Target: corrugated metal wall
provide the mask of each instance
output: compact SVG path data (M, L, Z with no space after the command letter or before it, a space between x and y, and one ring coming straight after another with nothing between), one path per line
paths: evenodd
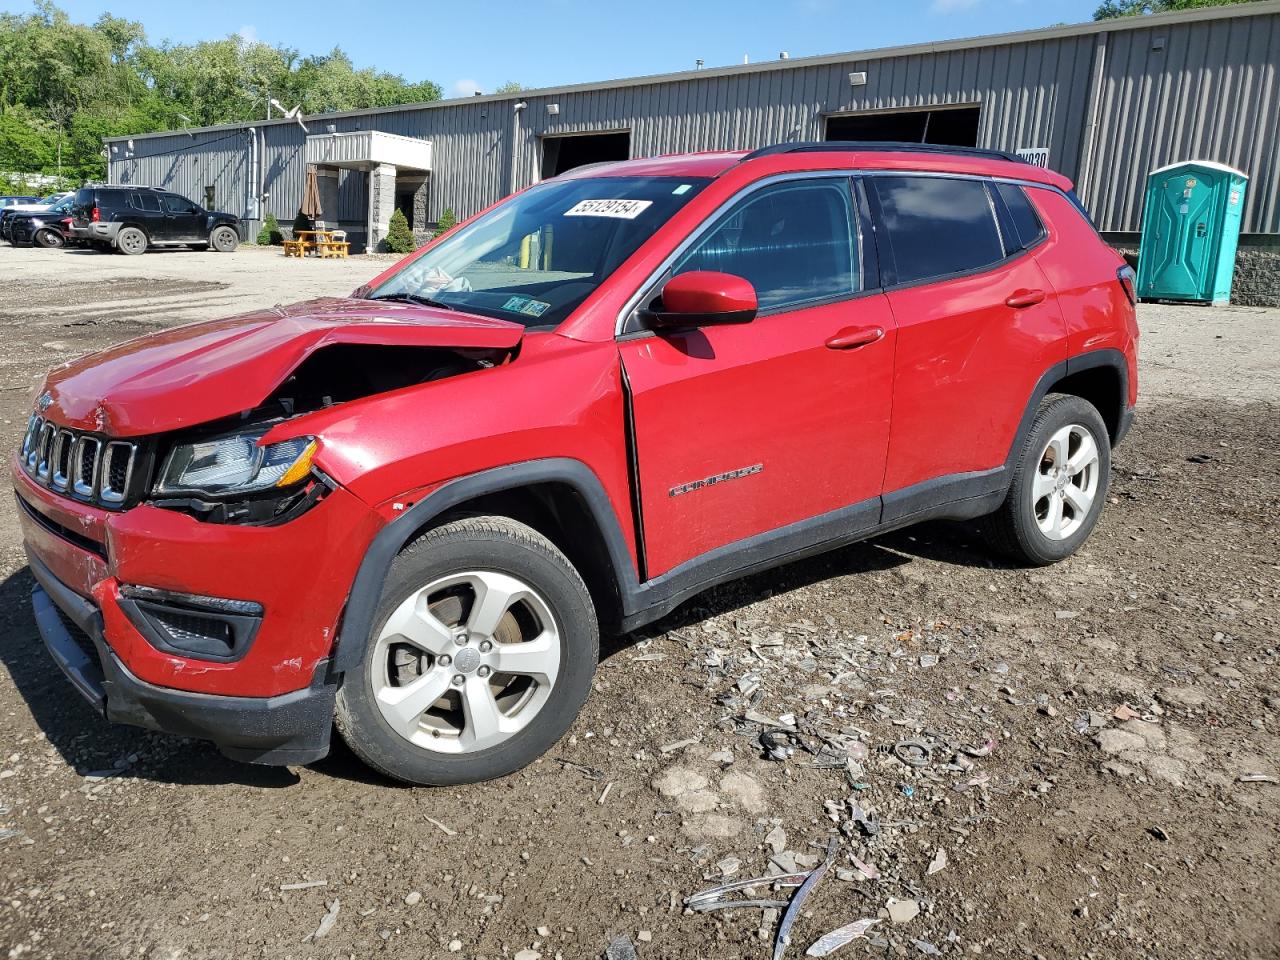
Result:
M1134 21L1123 29L973 47L810 64L778 62L775 68L545 94L526 93L504 100L452 101L440 106L308 120L312 133L373 129L432 140L435 154L430 195L431 217L451 207L461 219L506 194L512 181L513 104L525 101L515 139L515 181L521 186L538 179L543 135L629 129L633 156L713 149L752 149L772 142L822 138L827 115L955 104L980 104L979 145L996 148L1049 147L1051 166L1084 183L1084 200L1104 231L1137 231L1146 173L1157 166L1180 159L1209 159L1241 167L1253 178L1243 228L1248 232L1280 233L1280 101L1276 75L1280 54L1280 14L1249 15L1245 6L1238 16L1179 23ZM170 186L200 201L206 183L214 183L219 204L233 213L247 213L250 201L248 133L213 132L139 140L132 159L112 158L111 178ZM262 124L266 209L287 223L295 216L305 177L303 132L294 123ZM366 204L365 175L343 172L339 220L363 222ZM849 72L866 71L867 84L851 87ZM1092 149L1086 142L1092 117L1098 120ZM547 114L549 103L559 103L558 115Z
M1251 233L1280 233L1280 30L1280 15L1223 19L1202 23L1169 24L1110 34L1105 55L1101 108L1087 200L1105 230L1138 231L1146 173L1169 163L1192 159L1218 161L1245 171L1250 179L1242 230Z

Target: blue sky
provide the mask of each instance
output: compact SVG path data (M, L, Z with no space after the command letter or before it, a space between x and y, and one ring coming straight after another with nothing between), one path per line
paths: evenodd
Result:
M776 58L784 50L794 57L1035 28L1090 19L1098 0L681 0L522 0L473 0L469 3L366 0L310 0L306 3L230 0L207 4L176 3L171 0L57 0L74 20L90 22L105 10L143 23L152 42L214 39L234 33L315 54L341 45L359 66L374 66L412 79L438 81L447 96L469 95L514 80L530 88L692 69L699 57L710 67ZM24 13L32 8L26 2L0 0L0 9Z

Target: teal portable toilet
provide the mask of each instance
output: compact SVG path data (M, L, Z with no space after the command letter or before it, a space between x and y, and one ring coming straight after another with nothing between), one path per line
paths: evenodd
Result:
M1230 299L1236 251L1248 178L1243 172L1219 163L1207 161L1188 161L1161 167L1148 175L1137 278L1138 294L1141 299L1194 301L1225 305Z

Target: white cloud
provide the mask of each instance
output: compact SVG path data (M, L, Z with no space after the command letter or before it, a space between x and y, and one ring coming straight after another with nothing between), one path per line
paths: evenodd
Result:
M262 42L257 32L257 28L251 25L245 25L240 28L236 34L242 46L250 46L258 44Z
M456 81L453 85L452 89L455 95L459 97L467 97L472 96L477 92L481 90L479 83L473 79L465 78Z
M957 12L970 9L976 6L981 0L933 0L930 8L931 12L944 14Z

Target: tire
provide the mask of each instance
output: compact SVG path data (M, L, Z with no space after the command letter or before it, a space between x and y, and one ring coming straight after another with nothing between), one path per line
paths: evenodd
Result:
M540 757L562 737L578 714L589 693L598 657L598 626L594 606L582 578L561 551L535 530L508 518L491 516L462 519L429 531L404 549L392 565L360 663L345 674L336 702L335 723L344 740L367 765L392 778L419 785L459 785L508 775ZM494 596L495 603L480 604L481 596Z
M123 227L117 234L115 240L115 248L127 255L141 255L147 251L149 244L147 236L141 229L134 227Z
M66 245L62 234L55 230L49 228L45 228L37 233L34 239L35 245L44 248L60 248Z
M1015 462L1013 478L1005 502L985 520L986 535L994 548L1019 562L1039 566L1055 563L1075 553L1092 532L1106 503L1111 463L1111 449L1108 431L1096 407L1079 397L1053 394L1042 401ZM1068 467L1061 471L1058 466L1065 448ZM1092 458L1086 445L1092 442Z
M218 226L210 234L209 249L222 253L231 253L238 247L239 237L235 230L227 226Z

